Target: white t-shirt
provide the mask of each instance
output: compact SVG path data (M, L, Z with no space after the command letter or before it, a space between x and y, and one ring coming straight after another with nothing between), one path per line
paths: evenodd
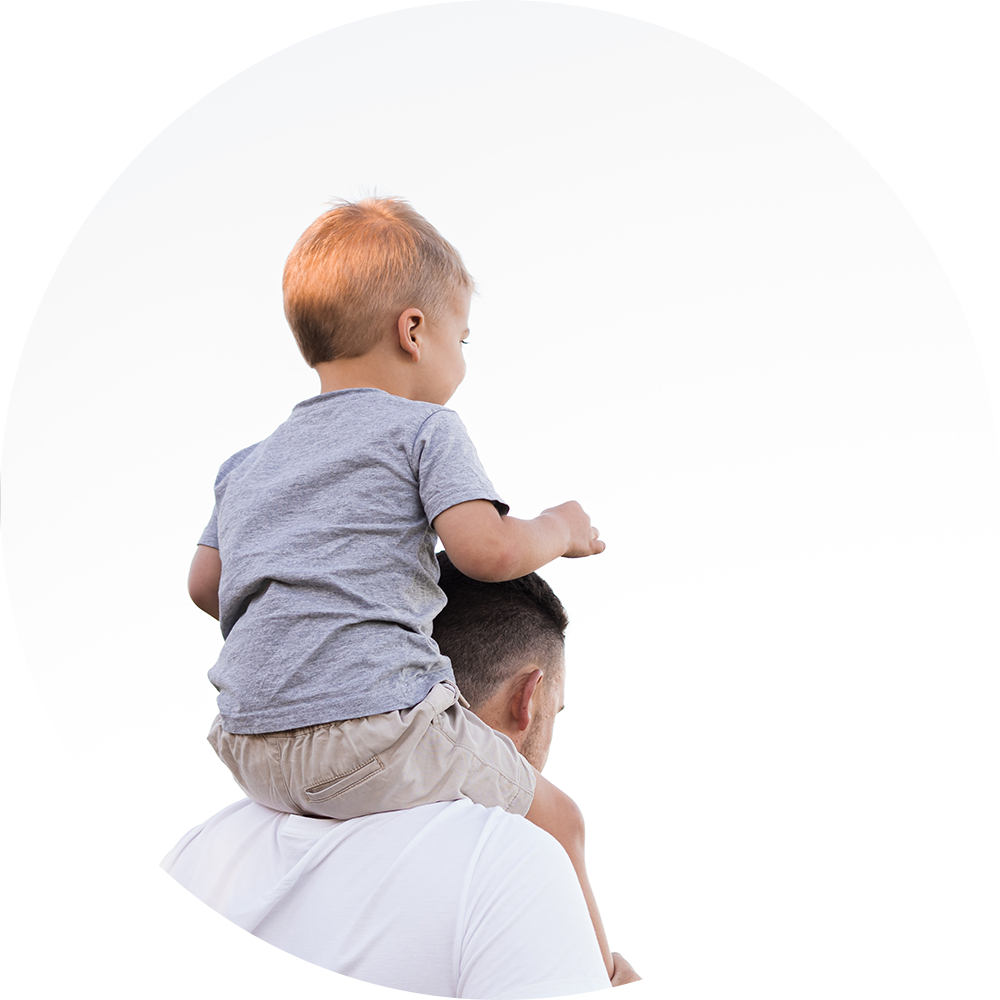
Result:
M567 855L554 839L521 817L460 800L341 821L278 813L245 799L230 806L184 836L161 864L177 881L219 913L277 947L340 974L387 987L440 996L506 1000L560 996L611 988L582 893Z

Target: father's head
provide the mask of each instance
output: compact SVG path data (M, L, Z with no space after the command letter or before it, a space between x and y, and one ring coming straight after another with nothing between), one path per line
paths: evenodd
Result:
M564 680L564 636L568 621L565 610L547 583L535 574L502 583L483 583L466 577L455 568L444 553L438 553L441 570L440 584L449 602L435 620L432 633L442 652L451 659L458 686L475 713L493 728L509 736L523 756L540 771L548 756L555 715L563 706Z

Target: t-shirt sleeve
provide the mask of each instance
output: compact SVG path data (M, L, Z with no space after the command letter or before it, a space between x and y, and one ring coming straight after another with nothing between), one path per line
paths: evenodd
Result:
M218 528L218 516L219 506L225 491L225 482L230 472L243 462L258 445L255 444L241 450L228 458L222 465L217 474L214 485L215 501L210 519L196 544L209 546L218 549L219 545Z
M483 499L492 502L502 516L510 509L499 497L483 468L473 444L461 420L454 411L441 408L427 417L420 426L413 445L411 458L418 485L421 501L429 523L445 510L457 504L472 500Z
M482 848L466 900L465 933L462 942L458 997L504 1000L565 996L611 988L582 891L567 854L553 838L517 817L506 815Z
M218 549L219 545L218 536L218 528L217 505L213 507L211 516L209 521L198 540L197 544L212 547Z

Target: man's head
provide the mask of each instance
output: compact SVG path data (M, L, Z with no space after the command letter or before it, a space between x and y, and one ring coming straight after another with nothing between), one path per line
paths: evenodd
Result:
M457 251L407 201L391 198L369 198L354 203L340 202L313 222L301 236L286 261L283 280L285 313L305 361L311 366L341 358L359 357L367 353L387 336L395 336L401 315L406 309L419 310L434 323L445 321L458 308L467 307L474 284Z
M462 575L441 552L441 585L449 602L434 621L434 637L443 653L451 659L458 685L476 714L495 729L508 735L526 758L540 771L547 759L555 715L563 706L564 676L564 636L568 621L564 608L547 583L535 574L502 583L482 583Z

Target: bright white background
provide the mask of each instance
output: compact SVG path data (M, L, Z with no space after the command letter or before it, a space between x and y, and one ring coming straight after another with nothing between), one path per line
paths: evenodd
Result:
M525 514L570 492L590 504L612 547L603 559L547 571L573 615L569 709L560 721L550 770L590 815L592 867L612 939L651 980L639 990L682 996L994 996L996 796L996 453L976 349L994 394L1000 387L996 300L996 31L976 5L843 4L829 17L804 14L797 4L618 4L616 7L699 40L761 72L824 117L881 173L935 249L964 306L970 338L914 225L826 126L757 79L746 112L730 116L718 150L681 106L643 153L664 152L662 188L650 189L648 159L636 159L632 186L609 141L596 151L562 141L587 132L577 88L561 95L558 74L544 81L562 135L537 131L538 157L565 170L545 224L576 239L569 256L529 238L522 271L500 250L538 193L530 159L504 164L508 217L470 209L465 163L486 164L493 152L461 144L462 124L491 112L489 59L462 65L464 87L479 73L475 101L455 96L456 140L416 154L407 129L420 109L400 107L400 142L378 158L379 186L406 194L461 248L484 290L473 317L469 380L456 399L497 482ZM16 949L34 995L54 995L85 982L112 996L272 992L277 983L329 990L331 976L275 953L191 903L154 865L180 832L234 797L201 739L212 701L198 660L216 641L168 578L182 571L210 500L201 482L224 455L265 432L312 383L280 335L278 307L266 287L287 246L333 189L295 191L283 218L261 212L259 275L228 267L220 248L242 213L276 202L220 154L208 167L192 164L186 208L156 219L157 255L107 242L158 182L171 198L177 185L151 168L90 221L91 253L69 262L37 322L61 348L45 361L27 355L22 384L34 420L61 420L60 436L11 434L6 542L27 663L9 640L11 867L18 881ZM399 5L289 3L280 14L219 2L145 19L127 5L51 6L26 18L5 58L19 161L8 164L7 197L18 205L5 247L11 337L3 342L5 386L49 277L92 207L134 156L200 97L259 60L316 32ZM232 316L262 344L274 329L273 355L247 359L219 381ZM753 73L703 51L721 93L704 117L717 123ZM67 696L55 714L75 717L73 751L37 746L54 687ZM176 734L176 755L151 752L134 731L114 738L103 728L137 710L149 731ZM662 729L664 765L631 764L636 717ZM60 494L29 497L17 481L27 471L49 483L57 461L74 472ZM149 309L165 273L201 305L196 327L173 296ZM642 217L664 220L690 239L642 246ZM514 384L530 411L496 428L497 400ZM617 108L622 146L643 134L635 106ZM574 188L596 161L608 163L607 187ZM153 540L135 535L137 505L157 511ZM411 52L392 73L441 74ZM618 387L640 382L662 395L647 407ZM122 460L95 436L95 428L136 446ZM598 777L614 788L617 812L597 807ZM253 170L282 158L246 140ZM159 415L122 428L123 402ZM109 484L122 509L107 522L99 489ZM209 180L238 199L200 204ZM386 994L338 980L338 997ZM636 431L627 441L615 414L625 403ZM136 334L148 339L127 359L118 345ZM746 242L705 243L705 233L736 234ZM111 775L86 782L101 752ZM115 308L99 330L93 320L115 292ZM540 330L530 369L516 367ZM548 461L553 431L560 433L560 460ZM598 72L588 106L601 109ZM575 391L551 387L556 369ZM586 253L595 224L606 237ZM839 274L851 293L831 295Z

